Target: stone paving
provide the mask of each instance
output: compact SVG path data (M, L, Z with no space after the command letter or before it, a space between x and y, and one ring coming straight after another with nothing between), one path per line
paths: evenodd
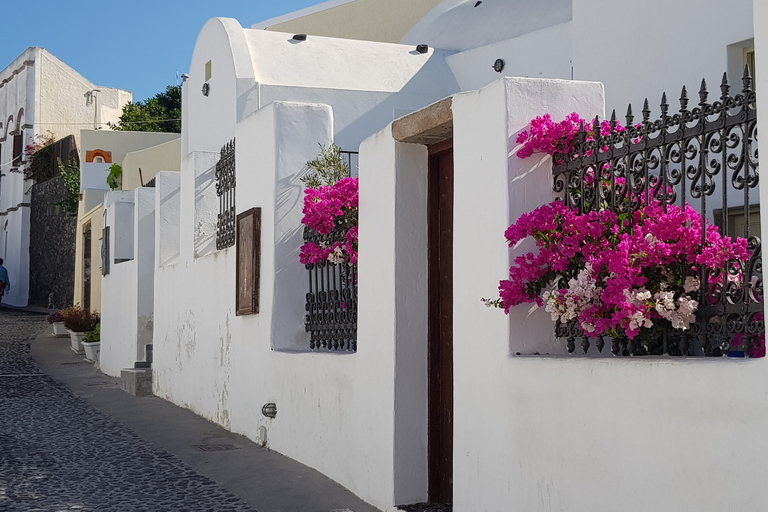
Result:
M195 472L174 456L145 442L129 429L112 419L43 374L30 357L29 342L47 327L43 315L0 309L0 512L57 512L75 510L84 512L137 511L252 511L244 501Z

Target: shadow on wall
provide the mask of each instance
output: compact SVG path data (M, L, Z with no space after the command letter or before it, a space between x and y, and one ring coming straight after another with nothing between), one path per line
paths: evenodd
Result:
M384 128L397 117L423 108L429 105L459 92L460 88L445 60L447 52L435 51L435 55L424 65L398 93L391 94L383 101L338 133L335 138L343 143L349 140L355 140L356 144L345 146L341 149L355 151L363 140Z
M195 205L194 254L196 258L202 257L212 253L216 250L216 235L218 204L218 197L216 193L215 165L195 175Z

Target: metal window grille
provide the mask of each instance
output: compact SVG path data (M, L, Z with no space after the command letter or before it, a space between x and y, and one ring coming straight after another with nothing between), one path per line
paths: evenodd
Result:
M218 250L230 247L235 244L235 226L236 222L235 203L236 172L235 165L235 138L221 148L220 160L216 163L216 190L220 203L220 208L217 221L217 227L216 246Z
M310 348L314 350L343 351L357 351L357 266L345 263L333 264L327 261L306 265L309 277L309 291L306 296L305 330L311 334ZM327 235L322 235L306 226L304 230L304 241L329 245L346 240L346 233L352 226L340 225Z
M668 329L653 346L626 340L611 340L613 355L750 356L765 332L760 227L754 223L759 181L756 114L756 97L748 67L742 79L743 89L733 96L726 74L720 86L721 97L710 103L706 82L702 80L698 105L690 108L686 88L682 89L679 111L671 113L665 94L661 99L661 117L651 122L647 98L642 113L642 122L636 125L630 104L626 117L626 131L618 131L615 110L612 116L610 133L590 141L583 126L573 153L553 155L554 189L568 205L579 208L581 212L608 209L633 217L632 213L652 200L665 206L690 204L702 214L702 222L719 223L720 233L730 236L747 236L751 256L747 262L732 260L723 268L700 268L701 292L696 322L686 331ZM589 337L574 322L555 326L556 335L567 340L568 351L573 353L579 339L584 353L588 353L591 339L601 352L607 339ZM742 224L740 232L735 233L729 218L737 214ZM737 348L734 343L736 336L744 341Z
M350 171L350 175L357 178L359 169L359 153L350 151L340 151L341 156L343 161L349 166Z

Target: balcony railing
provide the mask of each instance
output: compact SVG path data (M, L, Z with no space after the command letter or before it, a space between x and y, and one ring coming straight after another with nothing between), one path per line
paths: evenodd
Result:
M661 116L652 122L647 99L642 112L642 121L637 125L630 105L626 117L626 130L617 130L616 113L612 115L610 133L590 141L583 127L573 153L553 155L554 189L568 205L579 208L582 213L600 208L631 215L652 200L666 206L691 204L702 215L702 223L716 223L723 235L747 237L751 255L748 261L731 260L724 268L700 268L701 295L695 324L687 331L668 329L653 347L627 340L591 339L575 323L556 324L556 336L566 339L569 352L575 352L577 340L586 354L593 343L601 350L608 340L614 355L754 356L764 341L763 290L759 211L756 97L750 74L746 68L740 92L733 95L726 75L720 85L720 97L711 103L706 83L702 80L698 104L691 108L686 89L682 89L679 111L671 113L665 94L660 104Z

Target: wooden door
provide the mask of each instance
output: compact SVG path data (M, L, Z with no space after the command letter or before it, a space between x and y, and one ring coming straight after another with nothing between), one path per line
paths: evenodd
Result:
M436 503L452 503L453 463L453 259L453 152L451 143L444 143L430 151L429 164L428 210L429 308L428 339L429 409L428 414L429 500Z
M85 310L90 311L91 303L91 290L92 268L92 251L91 247L92 239L92 232L90 224L85 229L83 235L83 290L82 305Z

